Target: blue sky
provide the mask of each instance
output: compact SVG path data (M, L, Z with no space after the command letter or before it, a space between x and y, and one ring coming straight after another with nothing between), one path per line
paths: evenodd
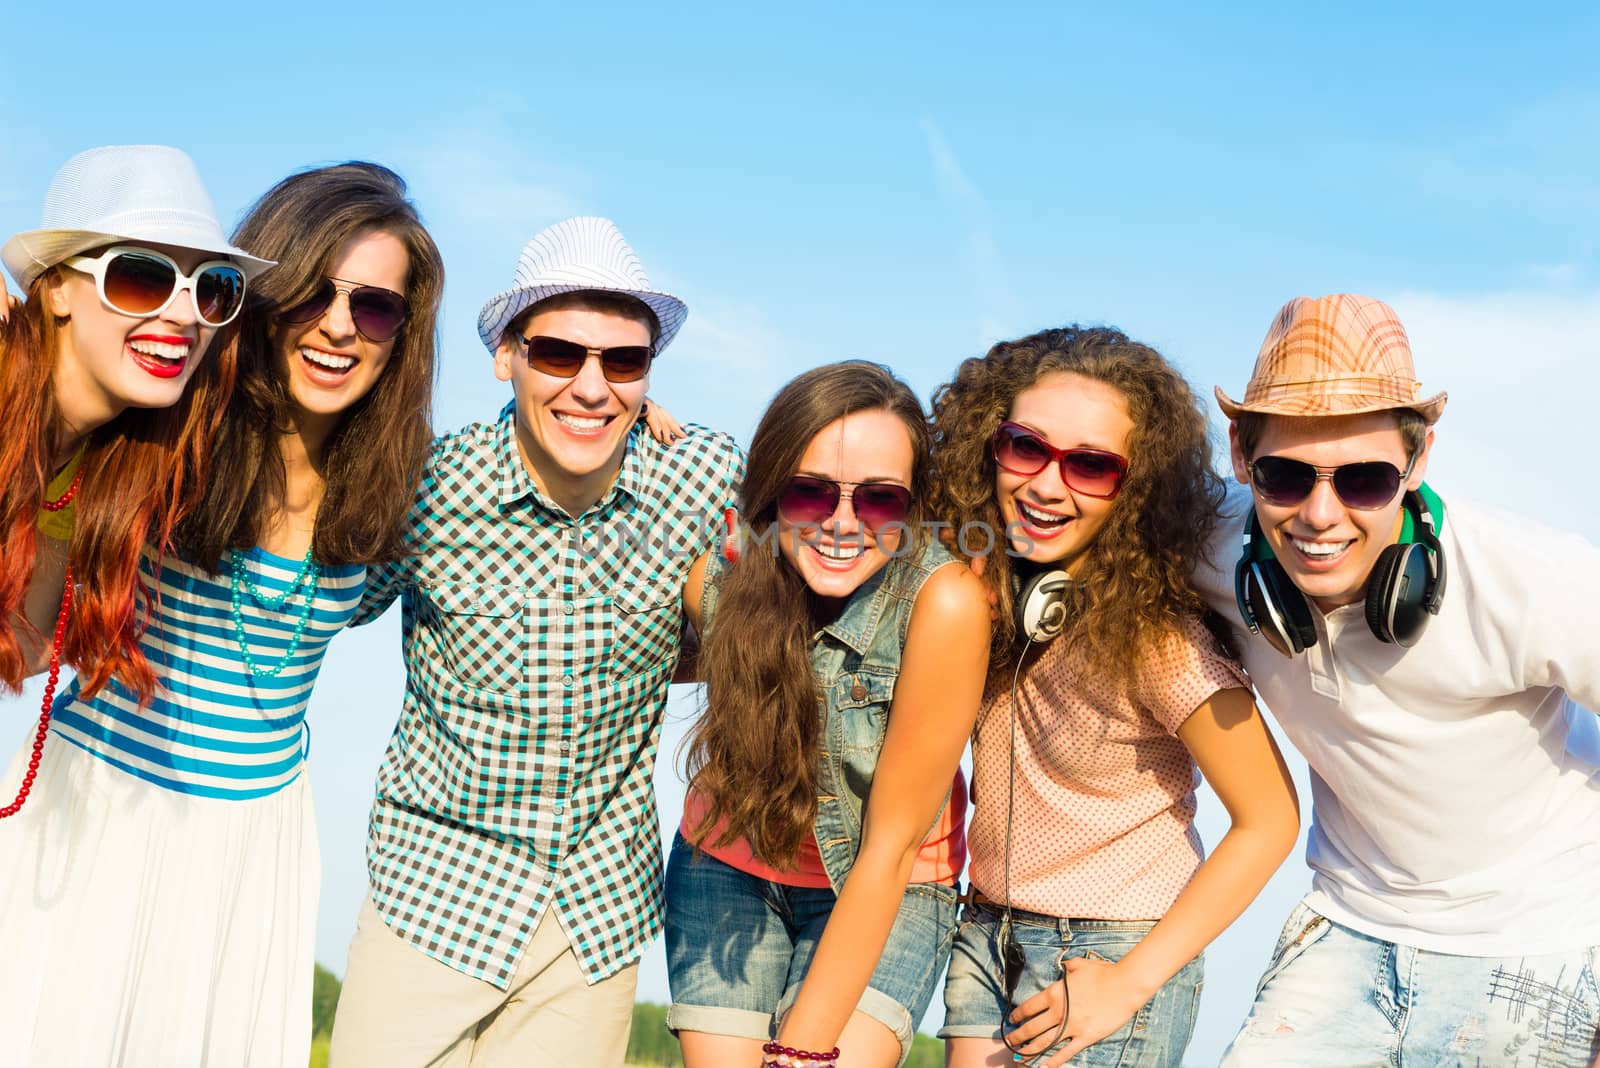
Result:
M771 392L800 369L847 356L884 360L926 393L990 342L1070 320L1113 323L1171 355L1205 394L1218 382L1237 395L1274 310L1291 296L1349 290L1389 299L1409 327L1424 387L1451 391L1429 480L1443 493L1486 498L1600 539L1587 453L1600 369L1600 10L1590 6L1370 5L1297 14L1282 5L960 6L598 6L311 4L292 0L265 8L77 4L64 16L41 4L6 5L7 76L0 87L0 236L36 226L45 184L68 155L99 143L174 143L194 155L227 222L292 169L353 157L380 160L404 174L449 266L436 423L442 431L494 413L506 397L472 328L480 304L507 285L519 248L536 230L570 213L615 218L657 283L687 299L691 320L653 373L652 394L682 416L747 437ZM319 957L339 970L364 883L361 849L374 772L400 701L397 614L335 643L312 706L315 781L325 862ZM1211 1064L1241 1017L1275 932L1307 878L1298 855L1213 954L1193 1061ZM666 1000L659 946L647 960L640 996ZM0 742L21 738L29 704L9 702ZM1208 799L1201 824L1213 844L1225 825ZM670 822L680 790L663 767L663 802ZM685 689L674 715L693 710Z

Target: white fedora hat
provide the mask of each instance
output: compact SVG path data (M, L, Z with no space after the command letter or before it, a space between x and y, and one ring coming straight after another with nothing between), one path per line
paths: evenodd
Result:
M41 228L12 236L0 250L0 259L25 291L41 273L71 256L108 244L127 241L173 245L233 259L249 278L272 266L273 262L252 256L228 242L210 197L191 158L181 151L164 145L104 146L80 153L67 161L54 176L46 194Z
M636 298L652 310L660 324L655 349L664 350L687 319L688 309L682 300L652 288L636 254L610 220L598 217L574 217L552 225L535 236L523 249L513 279L512 288L490 299L481 310L477 325L483 342L493 354L506 327L527 308L551 296L580 291L610 291Z

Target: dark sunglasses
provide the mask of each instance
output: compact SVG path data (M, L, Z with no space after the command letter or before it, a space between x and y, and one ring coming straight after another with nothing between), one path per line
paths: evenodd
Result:
M648 371L655 352L651 346L635 345L594 348L566 339L541 335L522 338L527 348L527 360L534 370L559 378L572 378L577 376L590 354L598 356L605 381L613 383L626 383L641 380Z
M308 299L282 312L281 319L293 323L304 323L319 319L332 305L340 292L347 295L351 319L357 331L368 340L375 343L385 342L395 337L408 316L409 306L405 296L381 287L357 284L329 277L323 279L315 293Z
M1297 506L1310 496L1319 480L1328 479L1339 499L1348 507L1360 510L1380 509L1393 501L1412 470L1412 464L1403 472L1387 461L1364 461L1333 467L1323 467L1290 458L1269 455L1247 462L1246 467L1255 490L1268 504L1285 507Z
M991 443L992 454L998 466L1011 473L1027 477L1039 475L1052 461L1059 462L1061 480L1073 492L1101 499L1111 499L1117 497L1128 468L1127 459L1113 452L1084 448L1057 449L1037 433L1015 423L1005 422L996 430Z
M784 520L796 524L819 525L834 514L842 498L849 500L856 517L875 534L888 524L903 523L909 514L913 496L906 487L887 482L844 483L808 476L794 476L779 492L776 499L777 511ZM847 495L844 487L852 487Z
M133 317L152 317L164 311L184 288L189 291L197 318L207 326L220 327L235 319L242 306L247 282L241 269L231 262L219 260L201 263L192 274L184 274L172 258L150 249L122 246L108 249L95 256L78 255L65 259L65 265L94 276L99 299L113 311Z

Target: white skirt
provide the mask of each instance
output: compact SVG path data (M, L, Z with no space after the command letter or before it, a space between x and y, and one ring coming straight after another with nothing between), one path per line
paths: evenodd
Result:
M51 734L31 796L19 814L0 821L0 1066L174 1068L193 1066L303 1068L309 1059L315 926L320 884L320 861L308 775L267 797L245 801L220 800L177 793L144 781ZM32 733L0 783L1 805L13 800L31 749Z

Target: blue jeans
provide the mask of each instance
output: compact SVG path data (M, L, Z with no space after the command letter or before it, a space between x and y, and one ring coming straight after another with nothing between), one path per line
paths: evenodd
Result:
M778 1019L793 1005L837 898L832 889L791 887L750 875L702 852L698 857L679 834L671 847L666 876L666 950L672 1001L667 1018L668 1028L763 1040L773 1037ZM915 1026L926 1010L950 955L957 905L956 887L934 884L912 884L906 888L896 919L869 983L856 1008L882 1023L900 1040L903 1061L911 1046Z
M1193 1031L1203 980L1203 960L1199 956L1184 966L1120 1029L1072 1057L1072 1068L1112 1068L1137 1065L1141 1068L1179 1068ZM998 946L1000 910L986 904L966 906L958 932L945 987L946 1021L939 1033L940 1038L973 1037L1001 1040L1000 1023L1009 1009L1005 1004ZM1063 961L1077 956L1111 962L1122 960L1154 925L1154 921L1117 921L1065 919L1014 909L1011 916L1016 938L1024 953L1025 967L1010 1009L1064 977Z
M1258 987L1254 1006L1223 1060L1225 1068L1340 1066L1344 1068L1457 1068L1589 1068L1600 1049L1600 992L1596 985L1597 946L1538 956L1503 958L1469 957L1419 950L1369 937L1332 921L1300 903L1291 914Z

